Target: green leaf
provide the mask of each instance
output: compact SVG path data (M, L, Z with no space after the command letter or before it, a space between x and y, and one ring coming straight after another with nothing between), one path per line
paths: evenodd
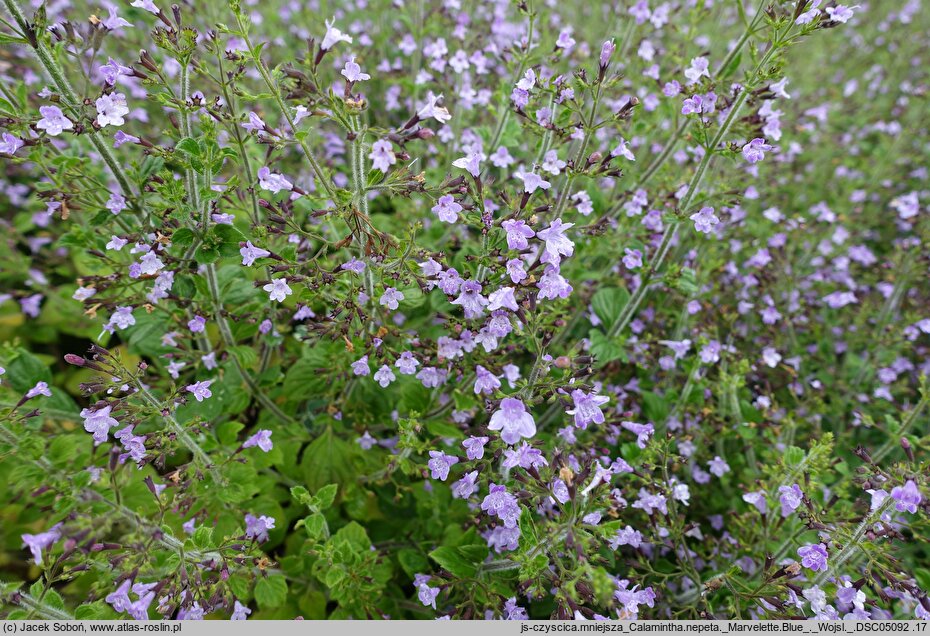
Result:
M318 501L317 505L320 510L325 510L331 507L335 499L335 497L338 491L338 484L330 484L320 488L315 497Z
M346 484L355 479L356 475L355 465L356 448L348 442L340 439L335 435L331 427L327 427L319 437L310 444L304 453L301 463L304 472L305 482L310 489L317 490L328 484Z
M187 137L180 140L175 146L175 150L190 155L200 155L201 150L197 140Z
M487 548L482 546L468 546L456 547L442 546L429 553L430 558L437 562L441 567L455 576L463 578L473 578L477 572L477 566L487 554Z
M624 353L623 347L616 339L612 339L605 335L600 330L590 330L589 337L591 343L590 352L595 358L599 365L603 365L623 357Z
M609 329L616 321L623 309L629 301L630 295L626 289L618 287L600 289L593 297L591 303L594 312L604 325L605 329Z
M410 548L400 549L397 555L401 567L408 576L412 577L416 574L426 572L430 566L426 557L418 551Z
M286 580L283 576L271 576L259 580L255 588L255 599L262 609L279 607L286 603L288 587Z
M186 250L193 242L195 237L194 232L188 228L180 228L173 233L171 238L172 246L176 247L182 250Z
M795 446L789 446L784 453L784 460L787 467L798 467L805 458L806 454L804 450Z

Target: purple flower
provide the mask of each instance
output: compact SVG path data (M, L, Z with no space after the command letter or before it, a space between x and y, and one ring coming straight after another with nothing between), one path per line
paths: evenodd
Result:
M532 438L536 433L536 427L535 422L531 414L527 412L524 403L516 398L504 398L501 402L499 410L492 415L488 427L491 431L501 431L501 437L506 444L515 444L522 438Z
M633 422L625 421L621 423L621 427L637 435L637 444L641 449L645 449L648 442L654 433L654 426L651 424L640 424Z
M490 485L490 492L484 499L481 504L481 510L485 511L492 515L497 516L503 523L506 528L516 528L521 512L519 505L515 496L507 492L505 485L497 485L492 482Z
M124 118L129 112L129 108L124 94L120 93L114 93L109 95L103 95L95 101L96 108L98 113L97 122L101 128L109 125L120 126L125 123Z
M720 479L725 474L730 471L730 467L723 459L716 455L708 464L709 471Z
M395 366L402 375L412 375L416 373L416 367L421 363L414 357L412 353L408 351L404 351L396 361Z
M206 380L204 381L200 381L186 387L186 391L190 392L198 402L200 402L211 397L213 393L208 389L214 380Z
M573 289L566 279L561 274L558 266L552 265L547 265L543 275L538 282L537 285L540 291L537 297L540 300L562 298L567 298L571 293Z
M689 68L684 71L685 77L689 80L688 85L693 84L698 82L702 76L710 77L708 70L709 63L706 57L701 56L692 59Z
M438 102L444 98L442 94L435 96L432 91L428 91L425 104L418 110L417 115L418 119L423 120L432 118L436 119L439 123L444 124L451 119L451 115L445 107L438 105Z
M191 333L200 333L204 332L206 324L206 320L203 316L195 315L195 317L188 322L188 327Z
M110 416L112 406L108 405L100 409L95 409L85 408L80 412L80 416L84 419L84 427L86 431L93 434L93 438L95 442L95 446L101 444L107 440L110 428L119 425L119 422L114 418Z
M370 75L361 71L361 67L355 61L355 57L351 56L346 62L341 74L345 77L347 81L352 83L360 81L366 81L370 79Z
M120 613L128 611L132 603L128 593L133 582L129 579L125 579L118 587L115 591L108 594L105 598L106 603L111 605L115 611Z
M614 537L610 540L609 545L612 550L616 550L621 546L628 545L634 548L639 548L643 540L642 534L628 525L622 529L618 529Z
M453 484L452 489L453 496L456 498L467 499L476 492L478 491L477 481L478 471L472 471L467 473L460 479Z
M122 194L114 192L110 196L106 204L106 208L114 215L117 215L128 207L125 198Z
M259 180L259 184L262 189L277 193L283 190L293 190L293 184L283 176L276 173L272 173L268 167L261 167L257 174Z
M574 415L574 423L577 428L584 429L590 424L602 424L605 419L600 407L610 401L609 397L599 395L593 392L587 393L579 389L574 389L571 394L574 405L573 409L566 411L566 414Z
M273 449L273 444L271 440L272 431L263 429L258 431L246 440L242 445L243 448L257 447L266 453Z
M436 610L436 599L441 590L437 587L430 587L427 584L431 577L427 575L415 574L414 584L418 592L418 598L424 606L429 606Z
M742 498L743 500L756 508L763 516L767 511L767 504L765 491L757 491L744 494Z
M246 531L245 536L250 539L254 539L260 543L268 540L268 530L275 529L275 519L264 515L257 518L251 514L245 514Z
M405 297L403 293L392 287L387 287L379 300L380 305L386 307L390 310L397 310L399 306L399 302L404 300Z
M542 452L523 441L519 448L505 449L504 453L505 457L502 465L506 468L513 468L518 466L524 469L528 469L548 465L547 460L542 456Z
M689 218L694 222L695 230L701 233L710 233L713 227L719 223L719 219L714 214L714 208L710 207L703 207L696 213L691 215Z
M453 166L467 171L475 178L479 177L481 169L480 164L483 157L482 153L476 151L472 151L465 156L455 160L452 163Z
M902 486L898 486L892 489L891 496L896 502L895 507L897 511L913 514L917 513L917 506L922 502L922 496L917 486L913 480L909 480Z
M460 461L458 457L448 455L441 451L428 451L431 459L426 463L431 472L431 478L446 481L451 467Z
M684 99L682 105L681 114L685 115L694 114L699 114L703 112L703 97L699 93L689 98Z
M643 264L641 251L637 249L633 249L625 248L625 255L622 260L625 267L629 269L639 269Z
M368 356L364 355L359 359L355 361L351 364L352 370L354 375L359 376L366 376L370 374L370 369L368 363Z
M537 174L531 172L527 172L522 175L522 180L524 184L524 192L527 194L532 194L538 188L542 188L543 190L547 190L551 187L551 183L543 179Z
M14 155L18 150L24 146L24 142L17 137L5 131L2 135L2 141L0 141L0 154Z
M476 318L484 315L484 309L489 303L488 299L481 295L482 285L476 281L472 280L467 280L461 285L460 294L451 304L461 306L464 312L466 318Z
M234 610L229 620L247 620L247 616L251 614L251 610L246 606L242 605L237 599L234 604Z
M528 239L536 235L533 229L528 226L523 220L509 219L500 224L506 233L508 248L514 250L523 250L528 248Z
M608 65L611 57L616 49L616 46L613 39L603 42L599 58L599 65L601 69L605 69Z
M543 261L555 265L559 264L561 256L572 256L574 248L574 243L565 235L565 231L574 226L573 223L563 223L560 217L551 222L548 228L541 230L537 232L537 238L545 242L545 251Z
M39 381L30 389L29 389L25 395L26 399L31 399L41 395L48 397L52 397L52 393L47 383L43 381Z
M372 145L371 152L368 156L372 161L373 168L381 171L386 174L392 165L397 162L395 154L393 152L391 142L387 140L377 140Z
M38 109L42 117L36 124L36 128L43 130L50 136L56 136L60 134L65 130L69 130L73 129L73 124L62 112L57 106L42 106Z
M466 455L469 460L477 460L483 458L486 444L488 443L489 439L488 437L478 437L472 436L462 442L462 446L466 449Z
M483 393L489 395L493 394L496 390L500 388L501 384L499 380L496 376L481 365L477 365L475 370L476 378L474 385L474 393L477 395Z
M396 377L395 375L388 365L383 364L373 376L373 379L383 388L385 388L395 381Z
M814 571L827 571L827 564L828 554L825 544L820 543L818 544L810 544L797 549L797 553L802 559L801 565Z
M750 164L754 164L764 159L764 153L773 149L771 145L767 144L763 138L755 138L742 147L742 155Z
M334 17L333 19L325 22L327 29L319 48L323 51L328 51L339 42L353 43L352 37L345 34L333 26L335 19Z
M42 565L42 552L50 547L62 537L59 528L61 524L57 524L45 532L34 535L30 534L22 534L21 537L24 545L30 549L35 563L38 567Z
M488 306L488 310L493 312L502 309L506 309L515 312L519 310L514 294L514 288L506 286L491 293L488 298L489 302Z
M254 246L250 241L246 241L246 245L240 248L239 252L242 257L242 265L246 266L250 266L258 259L270 256L271 252L267 250Z
M248 121L241 125L247 132L261 132L266 128L266 124L257 113L251 110L248 114Z
M285 278L280 278L276 279L272 279L271 282L262 287L263 290L269 293L270 300L279 302L283 302L287 297L293 293Z
M803 493L798 484L794 483L791 487L785 486L779 487L781 510L781 514L783 518L788 516L794 512L803 502Z
M457 221L458 217L458 213L462 211L462 206L455 201L453 195L444 195L438 199L436 206L431 207L431 211L435 213L441 221L448 223L453 223Z

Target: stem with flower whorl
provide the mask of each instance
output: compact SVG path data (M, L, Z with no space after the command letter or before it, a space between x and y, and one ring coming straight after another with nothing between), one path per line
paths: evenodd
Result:
M330 198L335 199L336 188L325 174L317 161L304 136L298 135L296 125L292 116L281 96L279 88L271 76L260 55L252 44L248 32L248 28L238 7L233 8L241 36L258 71L267 87L272 94L273 98L292 133L300 146L313 171L320 186Z
M670 221L663 234L660 243L645 275L641 280L641 284L634 292L609 331L608 336L612 338L620 334L630 322L644 299L654 276L664 263L676 234L680 220ZM727 117L710 144L689 184L685 195L678 205L682 215L687 215L689 207L708 169L716 156L715 151L736 120L739 112L749 93L748 87L743 86L734 100ZM766 54L759 62L753 74L764 68L778 49L778 38L776 37Z
M206 278L221 338L228 351L237 345L233 336L226 318L223 314L223 306L220 298L217 274L213 263L206 266ZM234 353L230 355L236 368L246 385L250 394L276 417L283 422L293 423L294 419L283 411L263 392L249 372L243 367Z
M832 558L830 566L819 575L814 581L814 585L819 586L831 578L834 574L853 554L856 550L860 549L859 541L871 525L885 513L895 501L889 494L885 499L878 507L864 518L857 527L852 536L837 556Z
M34 50L40 63L55 85L58 91L62 95L64 104L74 117L79 118L83 115L80 108L80 102L64 71L55 58L53 53L49 50L28 22L22 10L14 0L3 0L7 9L30 43L30 47ZM100 137L97 130L90 128L88 132L88 137L109 168L111 173L118 183L124 195L128 198L133 199L135 195L126 176L112 151Z

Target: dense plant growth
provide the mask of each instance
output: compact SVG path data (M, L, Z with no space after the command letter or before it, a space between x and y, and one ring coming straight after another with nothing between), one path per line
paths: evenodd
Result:
M427 0L119 2L1 0L0 199L0 618L159 618L928 618L930 490L928 216L928 23L919 0L842 4L829 0L623 0L619 3Z

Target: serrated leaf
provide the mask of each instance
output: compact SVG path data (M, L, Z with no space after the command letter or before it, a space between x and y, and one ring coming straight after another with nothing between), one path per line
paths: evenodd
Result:
M283 576L270 576L270 577L259 579L255 587L255 599L262 609L279 607L286 603L288 587L286 580Z

